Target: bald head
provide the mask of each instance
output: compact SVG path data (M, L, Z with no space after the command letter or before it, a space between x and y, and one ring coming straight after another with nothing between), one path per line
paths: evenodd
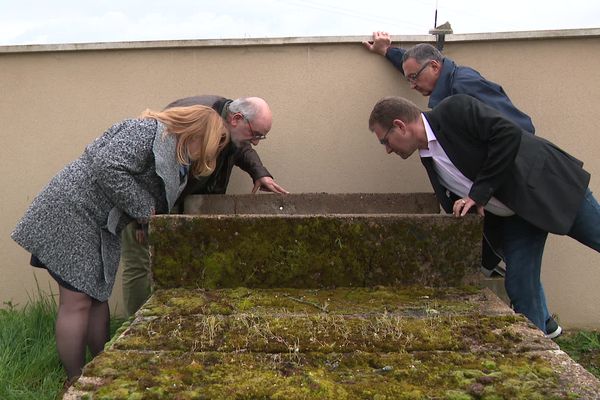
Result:
M272 124L272 112L267 102L263 99L259 97L245 97L234 100L229 106L229 122L231 135L234 142L248 141L255 145L260 141L253 138L257 135L265 135L270 131Z
M257 113L253 116L255 117L250 119L255 123L260 126L259 130L263 133L266 133L270 131L272 123L272 113L270 108L267 102L263 99L259 97L250 97L246 100L251 104L252 104Z

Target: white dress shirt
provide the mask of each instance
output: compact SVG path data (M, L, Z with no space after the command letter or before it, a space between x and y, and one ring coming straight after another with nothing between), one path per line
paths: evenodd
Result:
M466 177L454 166L444 150L437 140L425 116L421 113L421 117L424 123L428 141L428 149L419 150L420 157L431 157L433 161L433 165L442 186L459 196L463 197L467 197L473 184L473 182ZM485 210L496 215L504 217L514 215L514 212L493 196L484 207Z

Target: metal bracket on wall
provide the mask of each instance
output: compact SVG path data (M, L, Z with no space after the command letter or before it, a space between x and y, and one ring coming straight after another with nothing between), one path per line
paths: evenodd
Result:
M434 29L430 30L429 33L436 36L436 48L441 52L443 49L445 41L445 35L454 33L449 22L445 22L444 24L438 26Z

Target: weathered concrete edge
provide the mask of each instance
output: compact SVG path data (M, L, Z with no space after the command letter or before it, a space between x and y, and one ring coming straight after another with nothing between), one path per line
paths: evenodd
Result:
M547 360L554 365L557 370L560 370L560 378L564 386L569 387L585 399L590 400L600 400L600 380L582 366L573 360L568 354L561 350L547 350L549 351L531 352L539 355Z
M158 318L162 315L153 311L153 307L162 306L168 310L175 309L173 305L164 302L164 295L171 299L177 299L182 288L159 289L155 290L143 306L118 333L123 332L132 323L137 323ZM490 289L485 287L475 294L467 295L460 301L472 304L477 303L482 305L476 311L489 316L500 316L515 315L515 312ZM310 312L305 311L293 312L288 310L286 305L275 306L265 309L261 303L256 309L252 308L242 311L235 308L231 308L231 314L242 314L284 316L307 316L322 313L320 309L312 307ZM265 292L275 296L285 296L288 291L299 291L288 297L289 301L293 302L298 300L294 296L302 297L302 291L316 291L313 289L277 289L246 289L250 292ZM365 311L363 307L360 311L348 307L347 312L329 310L330 315L343 316L359 315L364 316L375 313L379 313L382 311ZM185 289L185 292L199 295L211 293L223 293L232 292L238 289ZM200 312L181 312L181 308L179 315L189 316L203 314ZM403 311L386 311L391 315L401 315ZM465 315L460 312L453 311L448 315ZM210 312L206 315L218 315L218 312ZM390 286L389 291L393 291L396 289ZM434 298L432 302L436 303L438 300ZM342 290L345 288L338 288L334 290ZM118 339L118 334L112 342ZM324 289L325 293L331 289ZM309 306L314 305L309 302Z
M373 215L384 214L440 214L439 204L433 193L425 192L417 193L325 193L255 194L227 194L191 195L186 197L184 214L200 215L235 214L273 214L285 216L290 215L369 214Z
M173 48L231 47L271 46L278 45L342 44L347 43L359 44L370 37L360 36L318 36L316 37L287 37L235 39L206 39L143 41L111 42L48 44L18 45L0 46L0 53L66 52L75 51L126 50ZM445 42L495 41L506 40L532 40L560 38L593 38L600 37L600 28L586 28L580 29L504 32L457 34L446 35ZM393 35L392 40L397 43L435 42L436 38L434 35Z

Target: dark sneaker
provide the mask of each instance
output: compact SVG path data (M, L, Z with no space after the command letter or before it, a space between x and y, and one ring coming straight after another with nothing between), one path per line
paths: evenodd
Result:
M492 268L488 268L482 265L481 267L481 271L486 277L491 278L501 277L505 277L506 271L506 269L503 261L500 261L497 265Z
M550 317L546 322L546 330L545 334L546 338L552 339L556 338L562 334L562 329L558 324L556 320L552 317Z

